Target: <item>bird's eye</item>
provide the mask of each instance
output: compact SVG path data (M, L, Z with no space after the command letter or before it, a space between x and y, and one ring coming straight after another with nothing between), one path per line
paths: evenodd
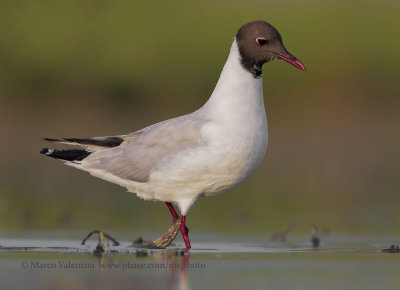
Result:
M265 38L261 38L263 37L259 38L256 38L256 41L259 46L264 46L262 45L268 44L269 41Z

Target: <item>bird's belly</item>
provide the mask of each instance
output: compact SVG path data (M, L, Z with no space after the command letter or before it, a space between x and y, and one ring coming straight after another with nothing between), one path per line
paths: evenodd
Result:
M213 180L213 184L210 184L202 193L207 196L217 194L236 186L245 180L254 172L261 162L264 156L267 146L267 131L266 129L255 134L249 134L240 140L227 144L220 148L219 158L214 158L219 161L212 164L214 165L209 167L209 176L208 180Z

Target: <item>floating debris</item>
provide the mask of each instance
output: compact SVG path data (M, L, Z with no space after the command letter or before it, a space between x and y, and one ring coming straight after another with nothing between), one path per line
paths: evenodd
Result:
M81 243L83 246L87 240L94 234L99 234L99 240L101 235L102 236L103 244L103 249L104 247L104 237L112 241L114 246L119 246L120 244L119 242L108 234L102 231L97 230L93 230L85 237Z
M275 242L277 241L280 242L285 242L288 234L297 224L297 222L292 222L287 225L286 225L281 229L273 233L271 237L271 240Z
M400 247L399 245L395 246L396 245L391 245L389 248L381 250L383 251L381 252L388 253L400 253Z
M140 249L142 250L137 250L136 253L136 257L144 257L148 256L148 252L144 249Z
M135 241L134 239L133 244L136 244L134 245L138 244L142 244L146 242L143 238L144 237L139 236L141 237L138 237Z
M98 235L98 243L94 251L93 252L94 255L103 255L103 254L105 251L104 242L104 238L108 238L107 239L112 241L114 246L119 246L120 244L119 242L112 237L106 233L102 231L97 230L93 230L85 237L81 243L83 246L85 243L92 235L97 233Z
M177 250L179 251L175 251L175 255L178 256L185 256L187 253L187 251L183 250Z
M311 239L312 245L314 248L319 248L320 242L320 240L318 230L316 225L314 224L312 224L311 227L312 235Z

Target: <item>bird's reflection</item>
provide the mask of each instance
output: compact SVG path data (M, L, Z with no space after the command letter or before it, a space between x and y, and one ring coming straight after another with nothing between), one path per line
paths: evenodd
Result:
M177 251L171 250L167 251L158 253L154 253L153 256L156 259L163 262L163 264L168 266L169 275L168 280L166 284L166 289L175 289L186 290L190 289L190 285L188 284L187 275L188 268L190 256L189 250L183 250Z
M161 263L157 263L160 267L157 269L164 269L168 272L167 279L166 284L165 282L166 289L173 289L186 290L190 289L187 278L187 274L189 267L190 252L187 249L183 250L177 250L172 248L161 251L157 251L142 249L138 249L136 252L136 259L144 259L153 258ZM105 256L112 254L119 253L116 251L96 251L96 249L91 253L97 258L99 267L102 271L108 267L104 267L105 261Z

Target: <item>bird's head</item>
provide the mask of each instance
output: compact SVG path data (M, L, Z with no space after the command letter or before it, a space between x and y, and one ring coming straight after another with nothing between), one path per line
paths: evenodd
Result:
M261 69L263 64L271 60L280 59L285 61L291 64L300 70L305 71L304 65L295 57L286 50L283 44L281 35L273 26L266 22L262 21L254 21L241 26L236 35L236 40L241 58L242 65L257 77L261 75Z

